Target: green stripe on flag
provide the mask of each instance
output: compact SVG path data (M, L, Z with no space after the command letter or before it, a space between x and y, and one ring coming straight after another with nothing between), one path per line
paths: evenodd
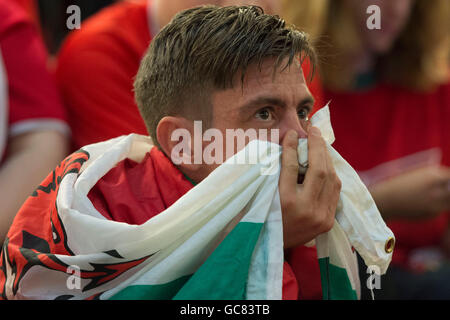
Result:
M323 300L357 300L357 293L352 287L345 268L339 267L330 263L328 256L324 258L319 258L319 263L323 296Z
M188 275L177 279L165 284L155 285L132 285L125 288L110 298L110 300L168 300L173 298L173 297L188 280L192 276Z
M227 236L205 262L189 280L173 299L179 300L242 300L246 298L246 291L249 268L254 249L259 237L262 228L264 223L239 222L236 226Z
M245 300L247 282L251 259L262 228L264 224L260 223L240 222L236 226L225 238L208 258L193 275L185 276L174 280L166 284L152 285L133 285L125 288L110 298L112 300L145 300L154 299L165 300L169 299L186 300Z

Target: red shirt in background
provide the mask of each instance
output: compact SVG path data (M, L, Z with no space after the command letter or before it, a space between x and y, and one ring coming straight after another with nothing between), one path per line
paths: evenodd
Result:
M41 33L40 26L40 22L38 6L38 1L36 0L11 0L16 3L24 9L28 16L38 29L39 33Z
M53 79L46 68L46 62L47 54L44 46L38 34L36 27L30 20L23 9L13 2L6 0L0 0L0 162L5 149L8 138L24 133L41 129L52 129L67 133L68 128L65 122L65 113Z
M105 140L129 133L147 134L146 128L135 103L133 91L133 80L138 70L141 58L147 49L151 39L148 21L147 5L145 1L137 2L124 1L106 8L84 22L80 30L76 30L70 34L63 45L58 57L57 76L58 84L68 111L69 124L72 130L74 147L78 148L85 145Z
M362 92L340 93L325 90L324 95L327 100L331 99L330 109L332 122L336 138L334 146L339 153L357 170L366 184L370 185L418 166L440 163L450 167L450 85L449 83L430 93L420 93L397 87L385 85L379 85L372 89ZM394 221L387 223L395 234L397 242L393 257L393 263L402 265L406 267L411 250L421 247L438 246L449 224L450 218L449 214L443 213L435 218L419 222L399 221Z

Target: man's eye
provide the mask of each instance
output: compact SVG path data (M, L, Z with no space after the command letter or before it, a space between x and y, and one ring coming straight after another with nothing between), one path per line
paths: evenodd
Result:
M300 119L304 120L308 120L308 118L309 110L306 108L303 108L299 109L297 113L299 118Z
M255 117L261 120L266 120L264 121L272 120L272 113L270 109L266 107L258 111L255 115Z

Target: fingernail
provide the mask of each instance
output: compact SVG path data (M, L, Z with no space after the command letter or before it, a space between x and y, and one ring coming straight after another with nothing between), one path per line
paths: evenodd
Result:
M317 136L321 136L321 132L320 131L317 127L311 126L309 132L312 135Z

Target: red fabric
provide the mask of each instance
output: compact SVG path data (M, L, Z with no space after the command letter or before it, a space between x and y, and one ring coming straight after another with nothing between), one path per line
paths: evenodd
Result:
M6 105L0 103L0 107L7 110L0 110L0 114L6 114L9 118L0 120L0 132L11 134L14 127L26 121L29 126L21 128L20 133L23 133L34 130L37 126L41 129L47 126L42 120L51 120L65 121L65 113L53 79L46 68L46 60L47 54L36 29L21 7L12 2L5 0L0 0L0 64L2 65L0 77L6 81L7 98ZM0 165L7 156L7 147L8 139L6 135L2 135L2 141L0 141Z
M298 298L299 286L296 278L294 272L288 262L285 261L283 265L283 270L282 299L285 300L297 300Z
M53 79L46 68L47 53L38 35L36 28L30 21L22 9L12 2L5 0L0 0L0 50L6 73L8 86L9 110L9 126L25 120L44 118L49 118L61 120L65 120L65 113Z
M28 16L38 29L39 33L41 34L39 15L37 4L37 0L12 0L15 2L19 5L24 9Z
M120 135L132 133L147 134L146 128L134 101L133 90L133 80L138 70L140 61L150 42L150 33L147 21L147 14L146 1L136 2L123 1L106 8L82 24L81 29L73 32L64 43L59 55L57 70L57 79L69 116L69 123L73 132L74 147L78 148L84 145L109 139Z
M164 210L170 206L184 194L192 188L193 186L162 152L156 148L152 148L142 162L138 163L129 159L123 160L105 175L91 190L88 195L95 208L107 218L111 220L129 223L130 224L141 224Z
M134 224L141 224L163 211L193 187L193 186L162 152L154 147L146 156L142 162L138 163L128 159L122 161L112 169L101 179L97 183L87 195L97 210L108 219ZM302 299L321 299L321 292L319 270L315 249L299 247L293 250L294 253L284 265L283 280L283 299L290 300L297 300L300 290Z
M402 88L385 85L379 85L373 89L364 92L338 93L325 90L325 98L333 100L330 106L332 122L336 138L334 146L339 153L358 171L364 171L386 162L436 147L442 151L442 164L450 166L450 131L448 127L450 120L450 82L429 93L412 92ZM397 241L392 263L404 265L411 249L426 246L438 246L449 223L449 215L444 213L435 218L418 222L394 221L387 223L396 236Z
M298 293L300 300L315 300L322 299L322 291L320 273L316 248L313 247L300 246L290 250L287 256L287 260L291 267L295 277L300 285Z
M323 89L321 83L320 77L318 72L316 69L313 74L312 72L310 59L307 59L303 62L302 67L303 73L309 89L315 100L312 112L311 111L311 116L318 110L322 108L328 101L325 101L324 96ZM313 77L310 82L310 73Z

